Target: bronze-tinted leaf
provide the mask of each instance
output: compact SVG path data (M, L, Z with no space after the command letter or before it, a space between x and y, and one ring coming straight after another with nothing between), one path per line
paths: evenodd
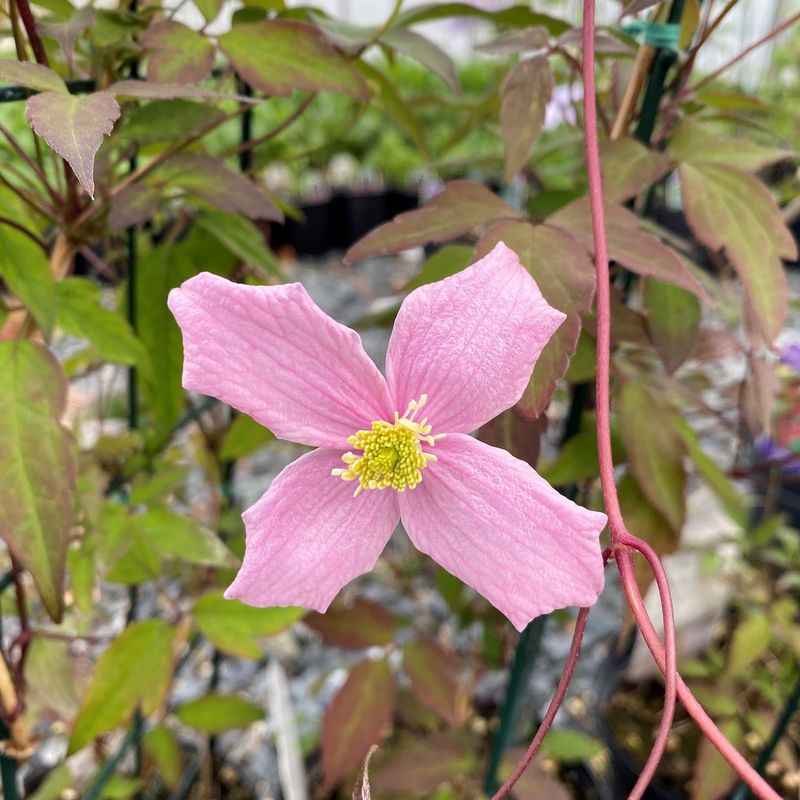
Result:
M445 81L453 92L460 92L461 88L455 65L451 57L434 42L414 31L407 28L395 27L386 32L381 39L383 43L387 44L398 52L417 61Z
M545 116L545 111L553 91L553 76L546 56L537 56L520 62L510 71L502 86L500 119L505 148L505 179L510 180L526 163L534 143L540 132Z
M675 551L679 544L680 536L664 516L648 499L633 476L628 472L620 480L617 485L620 507L627 527L633 534L642 538L652 547L659 556L665 556ZM644 594L653 580L653 572L644 558L636 558L633 563L640 591Z
M372 756L377 749L374 744L368 752L364 760L360 774L352 793L352 800L371 800L371 793L369 777L369 765Z
M403 647L403 667L411 683L411 691L419 701L451 726L458 726L466 719L469 708L469 701L459 682L461 666L459 659L454 652L446 650L433 640L416 640Z
M541 439L547 428L547 419L545 415L541 415L532 419L525 418L519 409L513 407L508 409L480 428L476 434L478 439L490 445L504 449L516 457L535 467L539 456Z
M375 774L373 781L377 793L400 793L417 797L436 797L436 790L441 784L468 774L475 765L474 744L458 732L449 731L420 739L399 749L383 759L380 767L373 770Z
M717 163L747 171L755 171L769 164L785 160L793 157L793 152L786 150L762 146L748 139L738 138L724 138L714 127L692 119L684 119L672 134L669 141L669 151L676 160L682 163Z
M110 134L114 124L120 114L120 107L111 92L101 91L80 97L53 91L46 91L29 98L26 103L26 117L36 133L43 137L50 147L59 155L67 161L84 189L90 196L94 197L94 159L105 135Z
M776 362L761 352L749 351L747 355L748 374L742 384L741 401L741 414L748 428L753 435L758 435L764 433L769 434L772 427L772 417L779 386Z
M255 98L242 95L222 93L183 83L158 83L142 80L123 80L116 82L109 87L107 91L116 96L128 98L162 100L177 99L235 100L241 103L257 104L262 101Z
M627 269L642 276L651 276L691 291L705 302L711 302L708 294L698 280L686 266L676 252L664 244L655 236L640 229L641 222L635 214L618 204L607 201L605 207L609 256ZM566 229L582 242L591 253L594 249L590 209L587 196L571 203L550 217L547 222Z
M202 34L172 20L161 20L152 24L141 34L139 41L148 52L147 75L149 81L164 83L198 83L208 76L213 66L215 53L215 48L212 42Z
M73 495L76 467L69 434L59 423L66 405L67 383L60 366L49 350L26 341L1 341L0 346L0 428L5 433L0 438L0 461L3 465L3 478L0 482L0 535L14 555L32 575L43 603L51 617L58 622L62 617L65 567L73 518Z
M64 94L68 94L68 90L63 80L48 67L31 62L12 59L0 59L0 80L20 85L33 90L44 92L50 91Z
M546 28L541 26L535 26L506 34L489 42L476 46L475 50L495 55L506 55L546 49L550 44L550 37Z
M701 315L700 303L695 295L679 287L649 277L645 282L644 297L648 331L655 347L668 371L673 372L688 358L696 344Z
M369 99L368 87L355 66L330 44L319 29L306 23L290 20L272 20L257 23L237 26L219 38L220 46L230 59L239 74L255 88L269 95L289 95L296 90L320 91L325 90L338 91L363 101Z
M95 10L90 4L75 10L67 20L46 22L37 20L37 29L42 35L57 40L68 63L71 67L75 43L82 33L92 26L95 16Z
M665 154L652 151L636 140L630 137L624 137L613 141L604 142L601 149L603 188L605 196L618 202L623 202L637 195L666 174L670 167L670 160Z
M699 240L713 250L724 250L744 285L747 300L766 343L772 343L782 328L786 316L788 291L782 259L797 258L797 247L770 192L764 184L753 176L724 165L705 162L682 165L680 172L687 221Z
M694 764L694 773L691 786L693 800L719 800L727 795L737 781L737 775L733 769L709 740L701 737L698 754ZM739 746L744 737L744 733L739 722L735 720L725 720L720 725L721 731L725 736L735 747Z
M182 153L171 158L157 174L161 180L180 186L215 207L226 212L243 215L252 219L262 219L276 221L283 221L282 212L274 205L268 195L251 180L230 168L220 159L202 153Z
M646 496L667 520L675 532L681 531L685 517L685 500L686 474L682 463L685 452L685 446L682 438L672 426L670 419L674 412L664 399L649 389L634 382L625 382L620 389L617 418L632 473Z
M362 649L373 646L384 646L394 641L394 621L392 615L381 605L360 597L348 605L336 603L323 614L313 612L307 615L304 621L320 635L326 644L349 649Z
M594 291L594 267L584 246L571 233L550 225L533 226L525 222L501 222L492 226L477 244L477 256L481 257L490 251L496 243L502 241L519 255L520 260L535 280L546 300L554 307L567 314L567 318L548 343L539 357L528 386L519 403L519 410L528 420L537 417L546 409L557 384L567 369L570 357L575 350L581 328L579 313L590 309Z
M108 221L110 229L116 233L129 227L142 224L152 218L158 208L160 193L156 188L141 183L137 183L126 187L112 198Z
M369 257L399 252L413 247L444 242L468 233L479 227L500 219L518 219L522 216L484 186L471 181L460 180L451 182L421 209L400 214L391 221L373 230L349 249L345 255L345 263L351 263Z
M334 698L323 719L321 739L322 763L325 785L330 788L338 783L355 767L363 761L369 749L381 736L391 720L395 705L395 685L388 663L383 659L362 661L351 670L346 682Z

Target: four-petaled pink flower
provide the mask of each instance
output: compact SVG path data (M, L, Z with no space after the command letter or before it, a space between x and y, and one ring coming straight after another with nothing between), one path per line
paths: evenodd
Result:
M318 448L294 461L274 481L262 498L243 514L247 532L245 562L226 595L256 606L297 605L325 611L342 586L373 567L400 519L414 545L488 599L521 630L533 617L568 605L590 606L603 587L603 567L598 537L606 522L606 515L582 508L559 494L526 463L468 435L519 400L543 348L565 317L547 303L513 251L500 243L489 255L457 275L416 289L405 300L397 316L388 349L385 380L364 351L359 335L322 312L299 283L270 287L235 284L204 272L171 292L168 303L184 334L183 384L188 389L216 397L256 419L278 437Z

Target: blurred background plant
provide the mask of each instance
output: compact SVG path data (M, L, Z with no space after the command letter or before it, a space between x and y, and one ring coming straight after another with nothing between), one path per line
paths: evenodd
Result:
M373 573L353 583L325 616L298 609L255 609L221 598L245 547L240 512L301 449L281 442L248 418L181 389L181 341L165 301L170 289L203 269L255 284L302 279L325 310L361 327L367 348L379 360L403 293L457 271L502 239L518 253L549 301L569 317L546 351L521 402L477 434L535 465L549 481L587 506L600 503L591 382L594 376L591 237L581 145L580 39L566 3L397 3L372 27L278 0L248 0L236 10L216 0L75 7L66 0L10 0L2 20L5 52L0 64L0 448L5 470L0 489L2 640L0 703L6 738L0 764L4 798L347 797L370 745L381 743L369 769L375 796L469 798L493 792L538 718L558 677L575 617L569 610L535 622L519 638L496 610L396 537ZM794 349L777 356L785 325L796 330L800 284L780 261L796 262L798 89L796 9L775 7L772 38L765 4L671 1L600 4L608 25L598 35L604 174L614 286L614 431L621 503L630 527L666 557L676 594L682 670L717 722L786 796L797 792L800 776L797 516ZM520 798L625 797L651 742L664 692L637 652L612 579L589 623L584 661L566 709L514 795ZM725 761L681 717L653 797L744 797ZM735 55L702 61L730 20L746 6L771 53L762 85L754 86ZM447 37L467 28L474 48L454 60ZM698 62L714 80L695 77Z

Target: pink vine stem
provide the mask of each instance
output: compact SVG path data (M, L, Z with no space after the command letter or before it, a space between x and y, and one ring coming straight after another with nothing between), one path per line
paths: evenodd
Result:
M625 526L616 490L610 432L610 283L597 127L594 44L595 18L595 0L583 0L583 58L582 71L585 106L585 148L596 265L597 339L596 397L597 437L601 485L611 533L611 546L604 554L604 561L614 556L631 610L644 639L665 679L665 701L661 722L650 754L628 800L641 800L661 761L672 724L677 696L701 730L760 800L781 800L777 794L725 737L692 694L677 672L674 616L668 579L657 554L646 542L631 534ZM543 720L525 754L505 783L491 800L499 800L506 796L535 755L563 702L577 662L588 615L588 609L580 609L563 675ZM663 645L651 622L638 587L631 555L636 551L646 559L654 577L661 601L664 631Z

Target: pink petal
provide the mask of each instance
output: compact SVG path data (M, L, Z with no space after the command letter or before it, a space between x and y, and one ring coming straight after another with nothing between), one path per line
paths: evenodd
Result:
M312 608L323 613L342 587L356 577L372 569L400 518L395 492L388 490L363 491L357 498L353 498L354 484L331 475L331 470L342 465L340 451L320 449L301 457L283 470L260 500L243 514L247 533L244 563L225 595L259 607L295 605Z
M315 446L347 448L346 438L377 419L390 418L394 410L384 379L364 350L359 335L323 313L299 283L268 287L239 285L208 273L201 273L170 293L168 304L183 332L184 350L183 384L187 389L214 396L246 413L271 430L277 437Z
M505 452L462 434L452 434L437 442L434 451L439 460L428 465L418 486L400 495L401 520L416 547L440 563L443 567L482 594L521 631L533 617L567 606L588 606L594 603L603 586L604 578L599 536L606 523L606 515L584 509L558 493L527 464Z
M518 401L528 383L535 363L542 349L566 317L546 302L533 279L520 263L515 253L500 242L488 255L460 273L417 289L406 298L397 316L387 355L387 381L397 409L402 412L411 401L427 393L428 401L423 413L432 421L433 433L473 431Z

